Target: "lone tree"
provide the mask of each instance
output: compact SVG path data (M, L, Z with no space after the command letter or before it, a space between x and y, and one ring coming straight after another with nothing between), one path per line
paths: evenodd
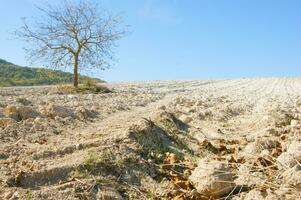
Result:
M29 48L25 48L29 60L33 62L39 60L48 63L49 67L56 68L67 67L72 66L74 74L74 86L78 88L78 73L79 69L95 68L99 68L103 70L110 67L110 64L113 59L113 50L116 45L116 41L123 37L126 32L126 28L121 26L121 17L109 15L107 12L101 12L95 4L84 0L74 1L65 0L60 6L47 5L45 8L38 8L42 14L40 18L36 18L32 24L28 24L25 19L20 31L16 31L16 36L22 39L29 44Z

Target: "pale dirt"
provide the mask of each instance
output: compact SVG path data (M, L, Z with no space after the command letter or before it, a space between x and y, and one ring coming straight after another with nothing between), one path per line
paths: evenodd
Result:
M158 112L169 112L186 123L181 133L180 137L194 153L190 155L182 148L178 148L191 163L198 164L197 160L207 156L229 162L231 156L244 159L244 161L235 161L237 165L252 165L259 167L256 159L262 155L262 149L249 153L244 153L244 147L258 140L272 139L281 142L281 150L277 158L289 143L300 140L300 124L301 78L259 78L257 79L240 79L204 81L161 81L139 82L116 84L107 84L115 92L110 94L95 94L57 95L53 87L31 88L14 88L0 89L0 105L3 109L8 105L20 105L16 101L20 96L32 102L32 106L38 111L42 113L47 104L53 103L75 109L80 106L98 113L97 117L86 120L80 119L52 119L42 116L39 123L42 128L38 130L32 128L35 124L34 119L24 120L12 125L0 127L0 199L109 199L104 193L111 191L116 198L133 199L207 199L206 194L196 195L190 195L197 192L192 188L170 188L169 184L173 179L166 175L152 175L152 172L135 169L135 165L145 162L150 164L141 164L142 168L147 166L156 171L156 166L162 164L136 152L138 143L128 135L134 125L146 119L157 123ZM245 182L240 184L248 185L249 189L233 192L222 198L233 199L247 199L248 193L259 190L265 199L273 195L280 199L295 199L300 185L293 186L280 178L276 180L268 180L267 175L270 171L259 171L263 184L256 182L249 183ZM102 171L78 176L71 175L87 162L91 153L105 162L112 160L104 169L97 165ZM226 152L212 152L202 145L205 140L221 151L218 147L226 145ZM287 119L281 114L287 112L290 116L288 124L276 125ZM122 159L133 154L130 158L135 160L125 164ZM271 171L275 176L280 174L287 169ZM292 119L296 120L297 125L293 127L290 124ZM103 155L108 149L111 154ZM251 176L254 170L246 173ZM239 166L232 169L237 171ZM185 196L185 191L190 194Z

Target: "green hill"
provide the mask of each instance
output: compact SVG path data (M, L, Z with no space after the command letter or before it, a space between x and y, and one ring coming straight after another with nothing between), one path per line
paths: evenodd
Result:
M0 87L15 86L28 86L43 85L47 85L64 84L73 82L73 74L57 70L53 70L42 68L37 68L23 67L13 64L2 59L0 59ZM91 78L85 76L80 76L79 81L82 82ZM102 81L98 79L94 80Z

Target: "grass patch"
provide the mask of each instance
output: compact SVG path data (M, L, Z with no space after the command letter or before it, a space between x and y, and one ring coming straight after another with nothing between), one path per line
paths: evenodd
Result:
M194 155L194 154L193 150L191 150L186 142L185 142L183 137L181 138L178 136L183 134L179 129L176 123L173 121L169 119L165 119L161 121L161 127L173 140L177 145L179 147L182 149L185 149L189 154Z
M26 194L25 199L28 200L32 200L32 195L31 191L27 191Z
M107 174L115 175L121 173L119 172L122 167L122 163L116 159L116 156L109 149L99 152L93 151L89 151L84 160L77 170L76 170L70 175L74 178L83 178L88 177L91 175L109 175Z
M161 163L163 158L163 157L159 155L165 155L167 152L176 154L179 158L183 158L184 156L183 154L176 144L177 144L173 136L161 127L155 124L151 121L146 121L146 123L150 123L150 124L146 126L152 126L152 130L148 130L148 128L146 127L142 127L135 125L131 127L131 134L134 139L141 145L141 150L140 155L146 160L150 158L156 162L154 163Z
M59 94L67 94L84 93L93 93L97 94L102 93L108 93L112 92L110 89L96 81L91 79L88 79L88 80L78 86L77 88L71 85L60 85L56 87L56 92Z

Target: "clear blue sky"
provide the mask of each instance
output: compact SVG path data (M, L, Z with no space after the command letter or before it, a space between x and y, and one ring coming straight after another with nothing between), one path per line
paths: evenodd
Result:
M301 0L295 0L102 0L102 7L115 13L123 12L125 23L131 25L131 34L119 42L116 54L117 61L111 70L99 73L96 75L109 81L148 80L169 79L190 79L268 76L301 76ZM11 31L21 26L21 17L33 17L37 11L34 5L43 5L44 0L1 0L0 25L0 57L20 65L29 65L22 50L23 44L19 41L9 40Z

